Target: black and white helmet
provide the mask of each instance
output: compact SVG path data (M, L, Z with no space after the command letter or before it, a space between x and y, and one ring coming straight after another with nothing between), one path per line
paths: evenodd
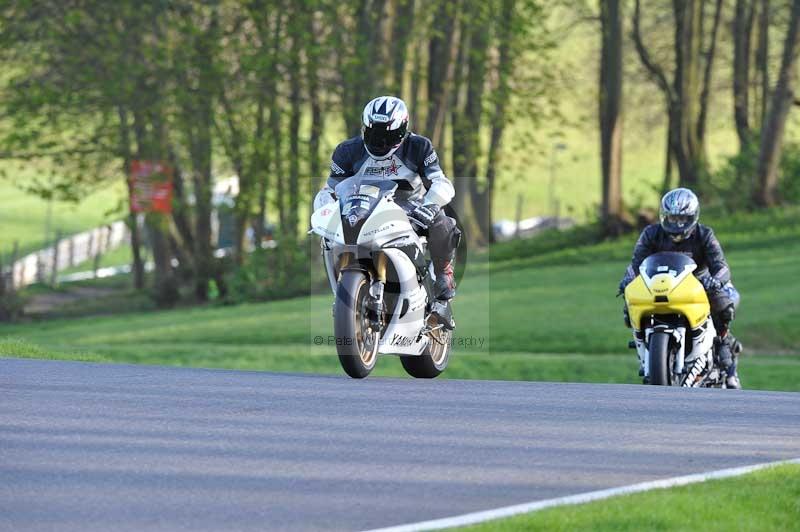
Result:
M680 242L691 236L699 220L699 201L696 195L690 190L686 188L676 188L666 193L661 200L660 215L660 220L662 228L671 235L673 241Z
M383 96L371 100L364 109L362 116L362 137L367 151L374 159L388 159L399 148L407 133L408 129L409 114L405 103L401 99L390 96Z

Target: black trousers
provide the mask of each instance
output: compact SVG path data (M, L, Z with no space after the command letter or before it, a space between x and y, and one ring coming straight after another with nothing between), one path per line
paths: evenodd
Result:
M459 243L461 236L461 232L458 228L455 220L447 215L444 210L440 210L437 214L432 224L425 230L417 230L418 234L427 236L429 250L435 267L439 264L453 259L453 254Z
M709 302L711 306L712 319L714 320L714 325L718 332L728 329L740 302L740 295L731 282L727 282L720 290L708 294Z

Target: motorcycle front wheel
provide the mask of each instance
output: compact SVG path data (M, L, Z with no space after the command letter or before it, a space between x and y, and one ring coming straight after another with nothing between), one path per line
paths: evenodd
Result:
M648 352L649 352L649 383L653 385L657 385L670 386L671 369L669 362L669 347L670 335L662 332L653 332L650 337Z
M345 372L352 378L363 378L370 374L377 362L379 342L379 331L375 330L368 315L369 281L367 276L363 271L347 270L341 273L337 289L334 316L334 332L338 357L341 365Z

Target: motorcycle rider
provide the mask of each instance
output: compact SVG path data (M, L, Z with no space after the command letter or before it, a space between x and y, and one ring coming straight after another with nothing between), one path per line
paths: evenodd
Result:
M336 201L334 190L339 182L351 176L370 176L388 179L406 179L413 185L413 191L396 191L395 201L405 209L419 233L426 234L435 274L433 314L448 330L455 327L450 304L455 295L454 267L455 253L461 234L454 219L446 215L442 208L452 200L455 194L454 187L441 169L437 155L429 139L408 130L409 114L404 100L391 96L381 96L370 101L363 110L361 134L339 144L332 155L331 170L325 185L315 198L314 205L315 210L330 202Z
M712 229L699 223L699 200L693 192L686 188L676 188L666 193L661 200L660 211L660 224L652 224L644 229L635 246L632 259L619 286L620 293L624 292L625 287L637 276L640 265L648 256L660 252L677 252L689 255L697 264L698 268L694 273L705 289L711 306L712 318L718 335L714 342L721 364L727 374L726 384L728 388L741 388L737 372L737 356L743 347L729 332L741 296L731 283L731 274L721 246ZM625 312L626 325L630 326L626 307Z

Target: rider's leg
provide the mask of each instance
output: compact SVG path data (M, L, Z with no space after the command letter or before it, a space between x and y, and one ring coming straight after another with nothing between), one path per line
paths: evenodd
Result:
M436 279L434 287L434 296L440 301L450 301L455 295L454 265L456 248L460 239L460 232L456 225L455 220L446 215L443 211L440 211L428 229L428 243Z
M731 283L727 283L721 290L709 294L709 299L711 306L712 316L717 334L715 342L720 361L728 376L727 383L728 387L735 388L740 387L737 371L737 363L738 355L742 349L742 345L730 332L730 325L735 316L735 311L738 306L740 298L739 294Z
M428 229L428 243L435 275L434 292L435 300L432 305L432 311L446 328L453 329L455 326L449 301L455 296L454 266L456 249L460 240L461 232L457 227L455 220L447 216L444 212L440 211Z

